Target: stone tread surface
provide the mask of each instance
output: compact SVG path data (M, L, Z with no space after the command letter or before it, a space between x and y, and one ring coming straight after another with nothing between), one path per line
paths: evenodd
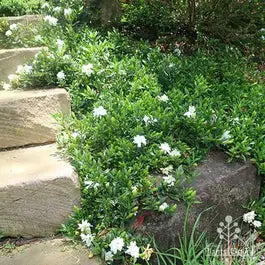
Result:
M44 236L54 234L58 228L60 228L63 223L67 221L75 205L79 205L80 199L80 192L77 175L71 165L67 162L61 159L55 144L49 145L19 149L10 151L0 152L0 230L4 235L11 236L20 236L29 237Z
M52 142L55 142L56 136L57 125L53 115L57 113L62 113L66 115L70 115L71 109L69 95L64 89L48 89L46 90L14 91L0 91L0 149L23 146L31 144L40 144Z
M29 245L25 245L17 248L10 254L0 253L0 265L99 265L103 264L96 258L89 259L89 254L87 249L81 246L73 247L70 242L66 242L60 239L55 239Z
M25 15L21 16L14 16L4 17L0 17L0 19L5 19L10 24L16 23L29 24L35 24L41 21L41 17L43 16L37 15Z
M43 49L43 47L35 47L33 48L25 48L5 49L0 49L0 83L1 81L5 82L9 82L8 77L11 74L15 74L18 65L22 65L26 63L30 60L34 58L35 55Z

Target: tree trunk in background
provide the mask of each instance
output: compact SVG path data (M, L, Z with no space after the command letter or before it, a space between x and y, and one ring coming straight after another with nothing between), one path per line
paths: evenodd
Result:
M121 5L119 0L84 0L86 8L89 10L92 8L97 11L98 11L100 17L100 21L103 26L109 26L114 25L117 21L121 13Z

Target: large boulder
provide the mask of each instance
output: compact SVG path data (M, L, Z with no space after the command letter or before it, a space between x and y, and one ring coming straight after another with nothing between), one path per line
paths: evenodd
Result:
M196 230L197 234L206 232L209 239L213 240L217 238L217 229L220 222L225 222L225 217L230 215L235 219L242 216L246 211L242 206L246 205L251 199L258 199L260 188L260 178L257 174L255 166L250 161L229 163L227 155L218 151L214 151L209 154L205 162L198 166L197 171L201 174L191 185L197 192L197 200L201 202L192 206L189 211L189 216L187 224L187 235L190 235L194 224L196 220L203 211L205 211L202 215ZM154 213L150 216L146 217L143 223L138 230L138 233L145 234L154 235L157 243L161 249L166 250L170 248L179 246L179 236L183 236L184 223L187 210L187 205L183 202L177 204L177 211L173 216L169 215Z
M69 217L72 213L75 205L79 206L80 200L80 190L77 175L71 165L67 162L62 160L58 155L58 151L55 145L48 145L44 146L34 147L2 152L0 154L0 232L7 236L11 236L16 237L20 236L27 237L35 237L48 236L54 234Z
M41 47L37 47L33 48L26 48L6 49L1 49L0 52L0 83L3 82L7 82L9 81L8 76L15 73L17 70L18 65L22 65L26 63L32 59L34 59L34 56L44 48Z
M55 142L56 136L57 125L53 115L57 113L62 113L69 116L71 109L70 105L69 94L63 89L49 89L47 90L15 91L0 91L0 149L3 148L18 147L33 144L40 144L52 142Z

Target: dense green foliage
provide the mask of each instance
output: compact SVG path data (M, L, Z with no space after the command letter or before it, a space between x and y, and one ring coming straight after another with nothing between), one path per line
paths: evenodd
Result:
M93 225L92 232L95 237L91 246L94 253L103 253L109 250L110 242L117 237L123 238L127 246L134 239L140 247L147 245L146 239L135 236L130 225L134 218L146 213L157 211L169 214L174 212L179 201L192 202L196 193L183 185L195 176L194 168L210 149L221 149L230 154L231 159L252 158L261 173L265 174L265 121L264 72L258 71L255 64L250 64L249 61L235 45L217 45L213 51L198 47L197 51L191 56L185 56L181 49L176 48L173 52L161 53L159 46L142 41L136 41L116 30L100 32L77 23L82 6L73 1L60 3L60 10L48 5L45 9L46 15L58 17L58 23L49 17L44 18L42 33L43 42L48 48L39 53L33 62L30 73L23 72L11 85L25 89L43 86L60 86L65 88L71 93L73 117L57 117L63 129L57 139L59 145L75 167L79 175L82 192L82 202L67 226L62 227L64 232L74 237L79 237L82 231L78 231L78 225L83 219ZM114 257L124 263L132 258L119 251Z
M229 44L233 43L243 51L248 54L255 53L259 60L262 55L264 60L264 38L262 41L262 34L261 30L265 27L265 20L264 16L265 2L257 0L250 1L226 0L221 1L215 0L181 0L166 0L162 1L158 0L137 0L135 1L123 1L123 14L121 18L122 27L139 38L155 39L162 38L162 40L171 41L173 46L177 45L188 46L192 45L194 50L199 46L205 46L215 49L217 43L220 42Z
M40 8L42 3L46 2L43 0L0 0L0 16L18 16L28 14L32 14L39 13Z

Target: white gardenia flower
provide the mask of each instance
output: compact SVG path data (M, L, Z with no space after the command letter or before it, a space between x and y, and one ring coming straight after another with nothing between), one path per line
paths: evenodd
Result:
M139 258L139 247L137 246L135 241L132 241L128 247L125 253L131 256L136 259Z
M11 89L11 85L7 83L3 83L3 88L6 92L7 91Z
M149 118L146 114L143 118L143 121L147 124L148 124L150 120L150 116Z
M244 222L248 223L252 223L254 220L256 216L255 212L253 211L246 213L245 215L244 213L243 220Z
M36 35L34 39L36 40L34 41L42 41L43 40L41 35Z
M115 254L118 252L116 251L121 251L124 246L124 240L122 238L118 237L114 239L113 239L110 244L110 248L112 253Z
M58 21L58 19L49 15L48 15L44 17L44 21L47 22L52 26L56 26Z
M60 82L61 81L65 80L65 75L63 71L61 71L57 73L57 78ZM78 136L77 134L75 138Z
M47 2L45 3L41 6L42 9L49 8L49 4Z
M111 251L109 251L105 253L105 261L113 261L113 255Z
M143 118L143 122L144 121L146 125L155 123L156 121L157 123L157 119L152 117L153 116L149 116L145 115Z
M84 182L85 186L87 189L92 188L97 189L100 185L100 184L89 180L85 180Z
M50 17L49 22L50 25L52 26L56 26L58 21L58 19L54 17Z
M184 117L185 116L189 118L195 118L196 116L196 108L193 106L189 106L189 108L188 112L184 113Z
M168 143L163 143L160 145L160 149L165 153L166 153L170 154L171 152L171 148Z
M226 130L223 134L221 138L221 141L224 142L225 142L231 139L230 131L228 130Z
M70 16L72 14L73 10L71 8L68 8L64 9L64 15L66 16Z
M64 45L64 41L59 39L56 40L56 45L57 45L59 50L63 50L62 49Z
M158 96L158 100L165 102L167 102L169 99L167 95L165 94L161 95L163 96Z
M107 114L107 110L102 106L98 106L100 107L94 108L93 112L93 116L95 117L99 117L104 116Z
M138 191L138 190L137 186L132 186L132 192L134 193Z
M81 237L82 241L85 243L88 248L90 248L91 244L92 246L92 242L94 238L95 237L91 234L83 234L82 232Z
M32 73L33 67L30 65L26 65L28 64L24 65L24 72L25 74L29 74Z
M75 139L80 136L80 133L78 132L74 132L70 135L73 136L71 137ZM57 74L57 78L58 76L58 75L60 72ZM62 72L62 71L61 70L61 72Z
M146 140L145 136L141 135L136 135L134 138L133 143L134 143L139 147L143 146L141 145L145 145L147 144L147 140Z
M167 175L171 174L169 173L172 172L174 168L172 167L174 166L170 165L169 166L165 168L161 168L160 170L161 170L163 174Z
M96 189L101 185L98 183L94 183L93 187L95 188L93 189Z
M22 74L24 72L24 68L23 65L18 65L16 72L18 74Z
M84 183L87 189L88 188L89 188L93 186L94 184L94 182L89 180L85 180L87 181L84 181Z
M165 183L169 186L174 186L174 185L176 181L176 179L171 175L167 175L169 176L164 176L163 178Z
M19 29L18 28L17 24L13 23L15 24L11 24L9 28L10 28L11 31L15 30Z
M234 122L238 124L239 124L240 120L239 117L235 117L237 118L234 118Z
M13 34L11 30L7 30L5 34L7 37L11 36Z
M71 59L71 55L67 54L66 53L63 57L64 60L70 60Z
M253 223L253 226L256 228L258 228L262 226L262 223L259 221L255 220Z
M170 156L177 157L181 156L181 154L179 150L175 149L174 150L170 152Z
M90 234L91 233L91 229L92 225L86 220L82 220L82 221L79 225L78 223L78 227L81 232L88 233Z
M63 9L61 7L57 6L58 7L54 7L53 11L56 13L58 13Z
M11 81L9 82L13 82L14 80L14 82L18 80L19 76L18 78L18 75L14 74L10 74L8 77L8 79Z
M165 202L159 206L159 210L160 212L164 212L165 209L168 208L168 204Z
M90 64L84 65L82 67L82 73L87 74L85 75L90 76L93 72L93 64L92 64L88 63Z

